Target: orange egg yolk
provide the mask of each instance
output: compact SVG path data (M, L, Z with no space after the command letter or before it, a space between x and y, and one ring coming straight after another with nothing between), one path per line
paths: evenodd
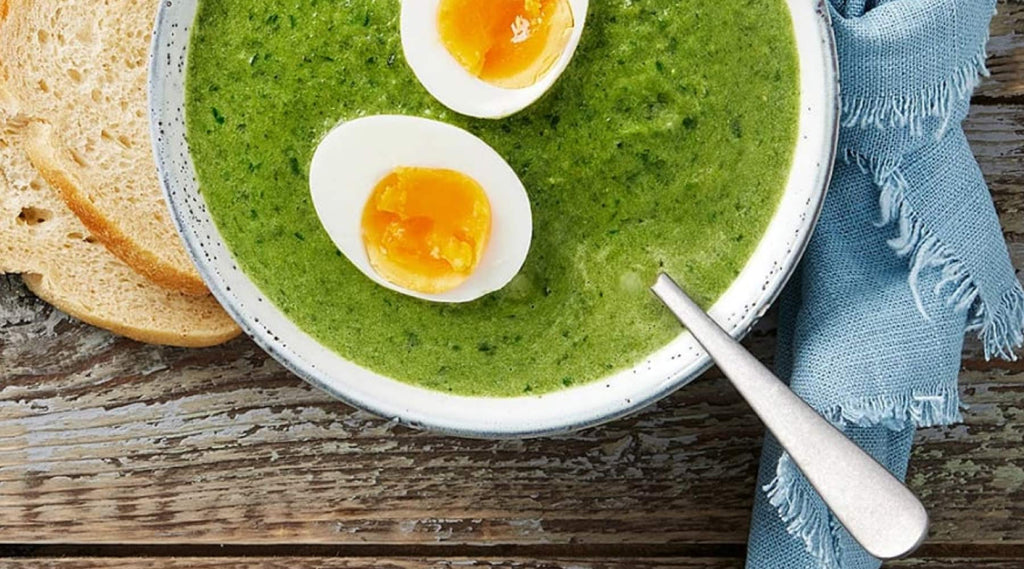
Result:
M376 186L364 210L362 220L362 234L369 260L375 271L390 282L407 289L428 294L444 293L460 285L473 273L485 251L491 233L491 205L480 183L470 177L454 170L407 167L399 167L383 178Z
M442 42L455 59L470 73L489 83L506 88L523 88L536 83L562 55L569 41L574 25L574 16L567 0L441 0L438 20L438 28Z

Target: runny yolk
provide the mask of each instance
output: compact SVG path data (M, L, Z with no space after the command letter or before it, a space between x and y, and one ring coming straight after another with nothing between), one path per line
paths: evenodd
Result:
M410 167L398 167L378 183L364 209L362 220L362 234L369 260L375 271L389 282L410 290L428 294L438 294L459 286L473 273L485 251L491 233L491 206L486 194L480 184L471 177L453 170Z
M441 0L438 18L438 28L442 42L455 59L470 73L489 83L506 88L523 88L536 83L552 66L564 52L574 27L574 17L568 0Z

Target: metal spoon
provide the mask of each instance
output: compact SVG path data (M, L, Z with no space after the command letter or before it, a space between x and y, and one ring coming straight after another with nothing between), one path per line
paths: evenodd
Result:
M929 514L911 491L873 458L817 413L708 316L669 276L661 274L652 290L691 332L780 443L827 505L856 541L869 553L880 560L904 556L918 547L927 535Z

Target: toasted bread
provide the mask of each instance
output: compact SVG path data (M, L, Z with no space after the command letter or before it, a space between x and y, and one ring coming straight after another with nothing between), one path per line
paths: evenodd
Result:
M147 70L152 24L158 2L154 0L0 0L0 84L8 92L9 104L17 104L19 113L32 121L24 147L30 159L51 187L56 188L70 209L80 218L95 239L143 276L168 289L195 295L207 295L206 287L188 257L173 226L159 184L151 148L147 109Z
M240 330L211 296L200 297L172 291L152 283L109 252L93 235L32 166L22 145L29 130L27 122L21 119L7 121L0 115L0 273L21 273L28 287L41 298L80 320L142 342L188 347L202 347L222 343L238 335Z

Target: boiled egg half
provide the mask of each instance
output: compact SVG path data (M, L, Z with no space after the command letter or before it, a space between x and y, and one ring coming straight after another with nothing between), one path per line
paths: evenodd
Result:
M311 197L320 222L342 254L370 279L389 289L424 300L453 303L468 302L505 287L520 270L528 254L532 235L532 212L526 192L517 175L497 152L474 135L451 125L417 117L386 115L361 118L340 124L321 141L313 157L310 172Z
M458 113L479 118L503 118L526 108L548 91L568 66L580 41L589 4L588 0L403 0L400 19L401 39L406 60L425 89L441 103Z

